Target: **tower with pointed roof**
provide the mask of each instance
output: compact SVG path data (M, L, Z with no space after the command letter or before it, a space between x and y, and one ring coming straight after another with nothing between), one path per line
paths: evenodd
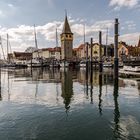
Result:
M67 16L66 14L65 19L62 32L60 36L61 36L61 59L68 60L72 59L72 55L73 43L73 33L71 31L70 26L68 22Z

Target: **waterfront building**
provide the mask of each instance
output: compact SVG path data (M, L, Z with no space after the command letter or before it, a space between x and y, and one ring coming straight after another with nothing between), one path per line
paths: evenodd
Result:
M49 48L45 48L41 49L42 53L41 56L44 58L50 58L50 53Z
M77 57L80 59L85 59L86 57L85 58L86 54L86 48L84 44L81 44L77 49ZM98 43L94 43L92 47L92 53L93 51L92 56L92 58L96 59L96 61L99 57L99 51L100 45ZM88 58L90 58L91 56L90 57L91 53L90 54L91 51L91 47L92 46L88 45ZM104 54L104 49L102 45L102 57Z
M61 48L60 47L56 47L54 48L50 48L49 50L50 54L50 58L60 60L61 58Z
M77 57L80 59L85 59L85 55L86 57L85 53L86 55L85 46L86 45L82 44L77 48L76 53Z
M93 51L92 56L92 57L94 60L98 60L99 58L100 45L98 43L94 43L92 47L92 53ZM91 48L90 47L92 46L89 46L88 52L88 56L91 57L90 54L91 54L90 51L91 53ZM102 54L101 54L103 57L104 53L104 48L102 44Z
M40 58L49 59L55 59L60 60L61 58L61 48L60 47L57 47L53 48L44 48L37 50L33 52L33 58L36 58L38 55Z
M38 58L42 56L42 49L38 49L32 52L33 59L36 58Z
M71 31L70 26L68 22L67 16L66 14L65 19L62 32L60 36L61 38L61 51L62 59L67 60L71 60L73 56L73 52L72 54L73 50L73 33Z
M113 57L114 55L114 45L112 44L108 45L103 45L104 51L104 56L108 57L109 58Z
M126 56L127 58L129 51L126 43L121 41L120 43L119 41L118 50L118 57L121 59L125 59Z
M120 43L119 41L119 47L118 45L119 50L118 48L118 54L120 59L123 60L126 58L137 57L140 55L140 47L138 47L139 45L140 40L138 43L138 46L134 46L130 45L132 46L126 44L126 43L121 41Z
M9 62L13 62L17 64L26 64L26 61L31 60L32 56L32 53L24 52L14 52L9 54L8 53Z

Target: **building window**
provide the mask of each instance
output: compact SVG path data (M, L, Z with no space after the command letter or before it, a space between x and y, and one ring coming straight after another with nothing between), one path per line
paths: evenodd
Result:
M97 54L97 51L94 51L94 54Z
M55 52L51 52L51 55L55 55Z

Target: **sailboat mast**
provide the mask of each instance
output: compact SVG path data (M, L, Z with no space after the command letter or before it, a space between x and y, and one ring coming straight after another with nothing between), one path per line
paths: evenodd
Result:
M56 29L56 47L58 47L58 39L57 28Z
M35 42L35 46L37 50L38 54L38 58L39 57L38 46L36 33L35 24L34 25L34 32Z
M0 41L2 52L4 60L5 60L4 49L3 51L2 39L0 35Z
M8 55L9 51L9 35L7 33L7 60L9 63L9 53Z
M108 29L107 27L106 36L106 57L108 57L108 52L107 54L108 50L107 52L108 39Z
M84 23L83 32L84 36L83 36L84 48L84 58L85 56L85 25Z
M34 24L34 32L35 42L35 46L38 50L37 38L36 35L36 31L35 26Z

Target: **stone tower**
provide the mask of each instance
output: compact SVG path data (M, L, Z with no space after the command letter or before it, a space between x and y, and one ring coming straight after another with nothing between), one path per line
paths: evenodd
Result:
M68 21L67 16L66 14L64 23L62 33L60 36L61 36L61 57L62 55L61 59L67 60L71 60L73 55L72 56L73 44L73 32L72 34Z

